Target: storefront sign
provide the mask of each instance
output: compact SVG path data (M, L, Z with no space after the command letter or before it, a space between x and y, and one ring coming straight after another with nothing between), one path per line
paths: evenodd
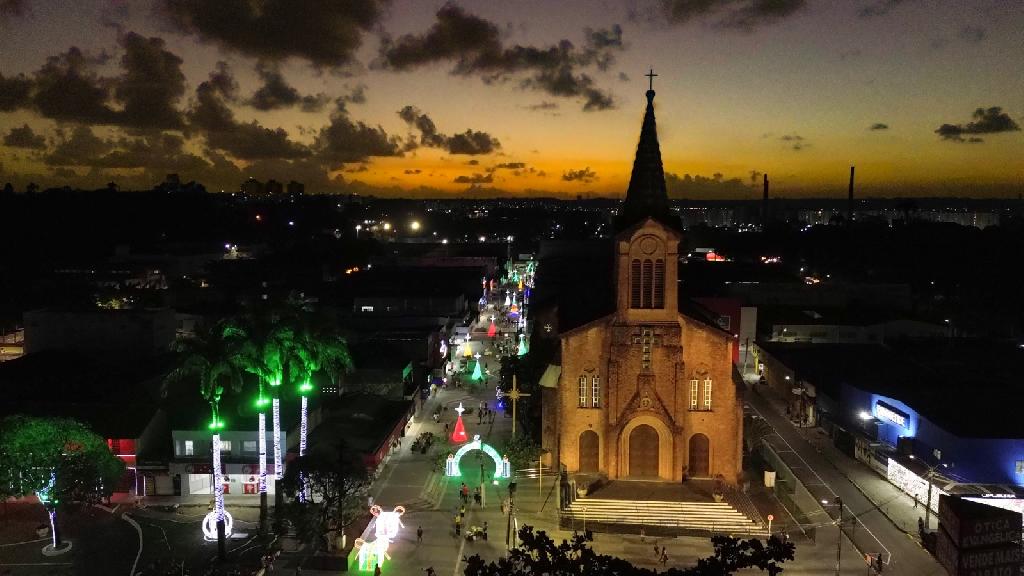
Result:
M877 401L875 407L876 416L881 419L898 425L904 428L908 427L907 421L909 417L904 413L894 408L881 401Z

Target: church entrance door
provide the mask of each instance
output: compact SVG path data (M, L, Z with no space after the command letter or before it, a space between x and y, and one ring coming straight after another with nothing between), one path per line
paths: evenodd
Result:
M657 431L649 425L642 424L635 427L630 433L628 442L629 458L629 476L655 478L659 477L659 439Z
M709 440L707 436L700 433L692 435L689 441L689 462L688 475L692 477L709 477Z
M599 438L596 432L592 430L587 430L581 433L579 440L579 471L582 473L597 473L599 466Z

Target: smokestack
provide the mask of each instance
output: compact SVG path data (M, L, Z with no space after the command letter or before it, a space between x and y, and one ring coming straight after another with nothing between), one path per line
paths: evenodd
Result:
M850 166L850 173L848 191L847 222L852 221L854 209L854 188L855 170L855 166Z
M763 200L766 201L769 199L769 178L766 172L763 176Z
M763 176L763 195L761 207L761 220L762 230L766 226L768 218L769 183L769 179L766 172Z

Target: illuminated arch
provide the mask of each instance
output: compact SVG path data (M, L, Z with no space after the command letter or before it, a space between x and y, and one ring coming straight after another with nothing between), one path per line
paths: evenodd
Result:
M453 477L461 476L461 472L459 466L460 461L465 454L473 450L481 450L491 457L495 463L495 471L494 476L495 480L499 478L511 478L510 463L507 456L503 457L491 446L481 442L479 435L474 435L473 440L461 446L455 454L449 454L445 466L446 476Z

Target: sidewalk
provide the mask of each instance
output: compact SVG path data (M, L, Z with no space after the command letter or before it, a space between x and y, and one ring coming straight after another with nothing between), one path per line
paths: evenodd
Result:
M838 450L832 443L826 432L818 426L802 427L793 425L797 431L816 451L845 477L883 514L898 528L916 541L921 542L917 527L918 518L924 518L925 512L923 504L918 504L914 498L899 489L866 465ZM779 414L785 414L785 406L774 392L763 387L759 389L761 397L769 401ZM930 523L935 527L937 520L933 512Z

